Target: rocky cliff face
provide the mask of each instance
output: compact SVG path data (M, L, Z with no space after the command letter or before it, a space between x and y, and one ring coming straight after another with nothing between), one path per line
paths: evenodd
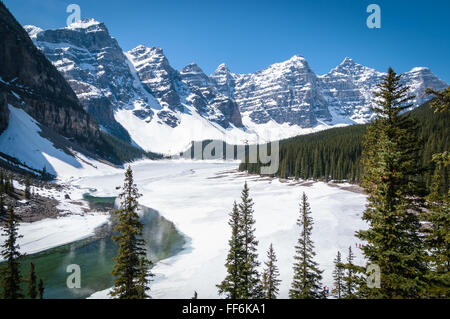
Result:
M210 121L215 122L225 128L232 124L238 127L242 127L242 121L239 109L235 101L231 98L221 93L216 87L214 81L207 76L197 64L193 63L183 68L180 72L182 81L189 86L191 94L189 95L188 100L192 101L193 106Z
M7 106L6 93L7 92L2 92L0 88L0 134L7 128L9 120L9 110Z
M193 139L206 139L232 133L241 142L258 139L270 140L288 137L340 124L366 123L372 119L373 93L384 74L347 58L343 62L326 74L317 76L304 57L297 55L286 61L271 65L265 69L251 74L235 74L223 63L208 77L196 63L189 64L179 71L173 68L161 48L141 46L124 53L115 39L111 37L105 25L89 18L61 29L44 31L32 26L25 27L35 43L65 77L87 111L108 131L128 141L128 133L149 149L152 144L161 149L169 133L177 143L181 139L188 144ZM403 74L404 84L410 86L409 95L415 95L414 108L428 99L423 95L425 88L444 89L448 84L438 79L428 68L415 68Z
M221 66L210 76L217 84L219 90L235 100L242 113L250 117L252 121L258 124L266 123L272 120L278 123L296 124L302 127L311 127L317 124L317 119L330 120L331 118L327 108L327 102L320 92L319 79L310 68L306 60L300 56L294 56L290 60L280 63L274 64L263 70L252 74L232 74L226 67Z
M373 114L370 109L374 104L374 98L373 93L376 89L376 85L382 81L382 77L386 74L359 64L347 57L343 62L326 74L320 77L322 89L324 95L329 103L329 107L335 114L352 120L357 123L366 123L372 119ZM409 96L415 95L415 98L412 102L415 107L422 104L429 98L424 95L426 87L428 87L440 90L446 88L447 84L438 78L427 68L414 68L410 71L402 74L402 80L403 84L409 86Z
M95 145L88 142L98 138L99 132L97 125L83 109L75 94L64 78L52 64L47 59L42 52L36 48L26 32L10 13L4 5L0 2L0 71L1 89L3 96L1 105L3 109L6 100L19 106L42 124L67 137L74 138L89 147Z
M75 23L66 28L55 30L40 30L32 26L25 26L31 37L45 55L57 68L68 82L87 112L107 131L129 142L129 136L127 132L120 124L115 121L113 113L115 107L130 107L137 104L148 110L147 102L143 99L142 94L135 86L135 80L128 65L128 61L115 39L110 36L104 24L89 19L81 23Z

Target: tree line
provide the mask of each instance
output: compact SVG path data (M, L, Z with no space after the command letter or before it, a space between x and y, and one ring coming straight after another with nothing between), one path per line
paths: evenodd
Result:
M363 150L364 137L370 124L354 125L338 128L334 128L311 134L298 136L280 141L280 147L279 151L280 161L279 170L273 175L281 178L310 179L329 181L347 181L360 183L362 179L363 168L361 157ZM428 190L431 185L433 174L436 164L432 159L432 154L449 149L450 145L449 137L450 117L449 110L435 113L430 107L437 98L407 113L418 122L418 131L417 138L420 145L417 159L425 171L419 177L424 183ZM260 174L261 163L250 163L245 159L238 169L254 174Z

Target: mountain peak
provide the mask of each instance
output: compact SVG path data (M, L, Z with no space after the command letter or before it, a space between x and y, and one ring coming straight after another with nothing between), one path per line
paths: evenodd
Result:
M225 63L221 63L216 69L214 72L215 73L226 73L230 72L230 71L228 67Z
M78 21L74 22L66 27L66 29L75 30L88 29L94 26L98 26L98 28L94 30L89 30L92 31L104 31L106 28L104 24L92 18L88 18Z
M193 63L190 63L183 68L181 69L181 73L203 73L203 71L196 63L192 62Z
M416 67L412 68L409 72L431 72L431 70L427 67Z
M350 66L357 65L357 64L353 59L349 57L345 57L343 61L338 65L341 66Z
M296 54L290 58L292 59L290 60L295 60L299 59L303 60L305 59L303 55L297 54Z
M42 32L44 30L36 26L32 25L26 25L22 28L26 29L24 30L29 34L30 38L36 38L38 33Z

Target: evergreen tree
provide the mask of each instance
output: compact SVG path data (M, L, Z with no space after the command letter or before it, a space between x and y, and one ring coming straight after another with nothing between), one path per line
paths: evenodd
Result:
M254 226L255 222L253 218L253 202L249 195L249 189L245 181L241 196L241 203L239 204L240 216L240 230L242 234L243 244L243 262L241 270L242 282L240 289L240 297L243 299L253 299L262 297L262 289L258 270L259 264L257 252L257 248L258 242L255 237L254 233L255 231Z
M25 199L29 199L31 198L30 187L30 179L28 175L27 174L25 181L25 188L24 195Z
M5 181L4 174L3 170L0 169L0 193L4 193L6 192L5 185Z
M42 279L39 279L38 290L38 295L39 299L43 299L44 293L44 289L45 291L44 285Z
M414 298L420 296L425 286L423 275L425 270L423 242L419 230L420 199L423 194L419 180L422 172L418 158L419 147L416 122L408 115L401 114L412 106L409 102L413 97L407 97L408 87L403 86L400 82L400 77L389 67L388 73L378 87L379 91L375 92L377 106L372 109L377 116L376 120L370 124L364 141L363 162L364 169L362 185L368 195L368 204L362 218L369 223L369 229L359 231L356 236L368 242L363 248L363 252L369 263L380 265L381 272L381 289L370 289L370 297L389 298Z
M449 180L447 175L443 180L442 176L447 174L447 170L450 163L450 154L447 152L433 155L436 166L430 194L426 197L428 204L428 210L424 218L427 225L425 229L426 238L427 258L429 269L427 276L429 287L427 295L429 297L446 298L450 297L450 223L450 213L449 190L448 185L444 184Z
M448 182L448 167L450 163L450 152L446 151L432 155L432 160L435 165L435 167L429 194L426 199L429 211L424 215L424 219L428 227L425 228L426 236L426 246L428 253L427 258L429 269L427 276L429 287L427 293L428 297L449 298L450 294L450 234L449 230L450 220L450 205L449 200L450 192ZM448 114L450 107L450 87L442 91L426 90L427 94L432 94L436 96L430 103L436 113Z
M429 88L426 90L426 94L430 95L434 95L436 97L430 102L430 106L436 111L434 112L442 112L446 111L450 109L450 86L445 89L441 91L437 91Z
M353 299L357 298L357 296L359 289L359 279L357 273L358 269L356 265L354 265L353 261L355 256L352 251L351 246L349 246L347 259L347 263L344 266L345 273L343 279L343 287L342 296L347 299Z
M294 269L294 276L289 295L291 299L308 299L325 298L321 288L322 272L318 267L318 264L314 260L315 255L314 246L311 238L313 226L313 218L310 216L311 212L307 197L305 193L303 193L300 208L300 216L297 222L301 230L297 245L295 246L296 251Z
M8 176L6 174L5 178L4 187L4 193L7 194L11 193L11 182Z
M30 263L29 275L28 280L28 287L27 296L32 299L36 299L38 294L37 285L37 280L35 272L35 267L33 263L31 261Z
M143 264L147 267L146 251L143 239L141 239L143 226L137 213L138 205L137 199L141 196L133 180L133 173L130 166L128 167L125 174L125 179L122 193L118 196L121 200L120 209L116 211L118 225L114 229L119 233L113 237L114 241L119 242L119 246L118 255L114 258L115 264L112 273L115 277L114 284L111 295L120 299L136 299L142 297L142 281L148 283L148 279L144 279L142 275ZM141 280L140 284L137 279Z
M0 191L0 216L4 216L6 213L4 199L4 193Z
M148 277L153 277L154 275L148 271L150 264L150 262L145 258L141 257L139 261L139 272L137 277L138 299L149 299L149 295L145 292L149 289L149 281L150 281Z
M344 265L342 262L341 258L341 254L338 250L334 263L335 267L333 273L334 285L334 289L332 289L332 293L337 299L341 299L343 297L344 287Z
M18 299L23 298L20 285L22 280L22 277L20 273L20 261L21 255L19 246L17 243L17 239L21 238L22 236L18 234L18 221L16 216L11 205L8 209L8 217L7 224L4 228L2 235L6 237L6 239L1 247L1 254L5 262L2 271L2 299Z
M276 299L279 292L279 285L281 281L278 279L279 275L279 271L276 263L277 259L271 243L267 255L268 260L264 263L266 267L263 273L262 278L262 283L263 295L265 299Z
M11 193L11 194L15 192L14 184L13 179L13 174L10 175L9 189L9 193Z
M227 275L223 281L217 286L220 295L224 294L229 299L240 299L244 297L241 294L243 284L242 281L242 270L244 262L244 249L243 238L240 226L241 218L238 206L235 201L230 215L230 219L228 223L231 228L231 238L229 241L229 250L226 261L225 266L227 270Z

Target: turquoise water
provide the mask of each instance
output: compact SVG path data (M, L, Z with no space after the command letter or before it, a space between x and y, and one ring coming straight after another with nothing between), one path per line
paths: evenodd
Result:
M22 274L27 276L30 262L35 264L37 276L43 280L45 288L44 298L85 298L97 291L106 289L112 286L113 280L111 273L113 266L113 258L117 255L118 245L112 241L112 225L105 225L99 229L93 237L31 255L22 258ZM142 207L143 213L141 220L144 224L143 235L146 242L148 256L153 263L165 258L172 256L181 250L185 242L185 238L176 229L173 224L163 217L156 211L146 207ZM70 273L66 272L66 267L71 264L79 264L81 271L81 288L67 289L66 281Z

